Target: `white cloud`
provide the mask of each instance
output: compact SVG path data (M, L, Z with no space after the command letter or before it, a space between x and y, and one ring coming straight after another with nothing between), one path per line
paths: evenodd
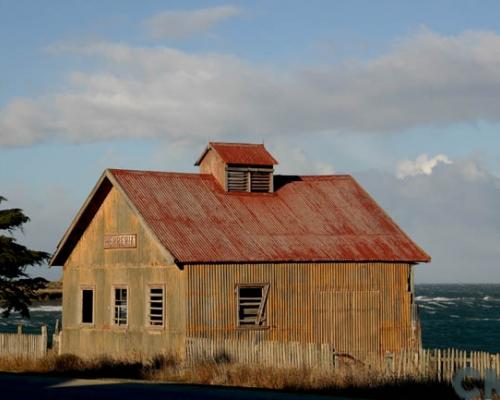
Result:
M404 160L399 162L397 168L397 176L399 179L403 179L409 176L414 176L423 174L428 175L432 174L433 169L440 163L451 164L452 162L447 156L443 154L439 154L432 158L431 158L426 154L422 154L417 157L415 161L408 160Z
M233 56L220 54L193 54L166 47L133 47L126 44L101 42L81 45L61 44L49 47L52 53L71 52L95 59L99 66L90 71L73 71L65 89L38 99L17 99L0 110L0 146L21 146L48 140L79 142L126 138L160 138L170 140L187 140L201 144L209 138L239 135L242 139L256 136L267 139L277 135L362 132L381 133L395 132L423 125L447 126L453 124L480 120L499 122L500 86L500 36L494 33L469 31L455 36L444 36L425 30L398 43L391 51L374 59L306 69L274 68L250 64Z
M147 29L153 38L173 39L184 38L202 32L209 30L211 27L239 14L240 10L239 7L228 5L189 11L166 11L158 14L148 19L144 22Z
M500 256L500 214L497 209L500 202L500 178L495 176L485 169L477 159L455 159L453 164L443 164L441 168L436 168L431 175L422 174L400 179L392 175L374 171L356 176L363 185L407 233L432 256L432 264L416 266L417 282L494 282L500 282L500 272L498 268L498 260ZM471 170L475 171L473 180L467 173Z
M480 167L478 163L473 160L468 160L462 164L460 169L462 174L466 179L471 181L476 180L483 179L487 179L488 175L487 171Z
M279 141L274 141L270 145L266 145L270 151L277 159L279 163L277 171L280 174L294 174L301 175L312 174L329 175L335 173L334 166L330 163L322 161L316 161L302 149L299 147L291 147L286 144L286 141L281 140Z

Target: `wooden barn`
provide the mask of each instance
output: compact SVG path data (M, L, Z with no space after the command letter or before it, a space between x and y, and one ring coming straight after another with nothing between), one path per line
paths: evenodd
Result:
M135 354L148 355L169 352L185 357L194 343L237 343L242 351L259 343L292 344L296 347L326 344L339 352L362 358L369 355L420 347L419 324L414 301L413 268L417 263L430 261L430 257L409 238L354 179L347 175L311 176L285 176L273 174L277 162L262 144L209 143L197 162L200 173L174 173L109 169L104 172L56 249L50 265L63 265L63 313L60 352L87 356L106 353L116 356Z

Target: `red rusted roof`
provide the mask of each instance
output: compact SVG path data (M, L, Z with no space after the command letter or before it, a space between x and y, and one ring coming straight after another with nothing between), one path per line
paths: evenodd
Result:
M425 262L431 258L407 236L403 232L358 184L352 177L343 175L325 176L275 176L275 193L225 193L211 175L153 172L122 170L109 170L112 175L162 244L181 263L237 262L322 261L370 261Z
M263 144L226 143L218 142L210 142L209 144L198 160L194 165L199 165L201 161L209 150L211 149L215 150L226 164L254 165L257 166L269 166L279 164L265 148Z

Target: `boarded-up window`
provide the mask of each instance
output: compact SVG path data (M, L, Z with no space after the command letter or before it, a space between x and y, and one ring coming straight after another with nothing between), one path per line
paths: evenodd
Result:
M81 291L82 306L81 313L81 322L85 324L93 324L94 304L94 290L90 288L86 288Z
M121 287L114 287L114 318L113 320L115 325L127 325L128 307L128 292L127 288Z
M267 326L266 310L266 306L269 289L269 284L245 284L237 286L238 306L238 326L243 327Z
M164 326L164 288L160 286L153 286L149 288L149 303L148 322L149 326L154 327L160 327Z

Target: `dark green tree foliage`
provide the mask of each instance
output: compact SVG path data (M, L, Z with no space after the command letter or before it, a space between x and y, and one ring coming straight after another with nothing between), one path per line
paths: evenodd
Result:
M3 316L8 317L12 311L19 311L23 317L29 317L29 306L36 290L45 287L47 281L43 278L32 278L25 272L28 266L40 265L49 259L50 255L45 252L31 250L22 245L18 244L16 240L11 234L16 230L22 230L23 225L29 221L29 218L24 214L22 209L6 209L0 210L0 232L3 231L7 234L0 234L0 308L3 309ZM0 196L0 203L7 200Z

